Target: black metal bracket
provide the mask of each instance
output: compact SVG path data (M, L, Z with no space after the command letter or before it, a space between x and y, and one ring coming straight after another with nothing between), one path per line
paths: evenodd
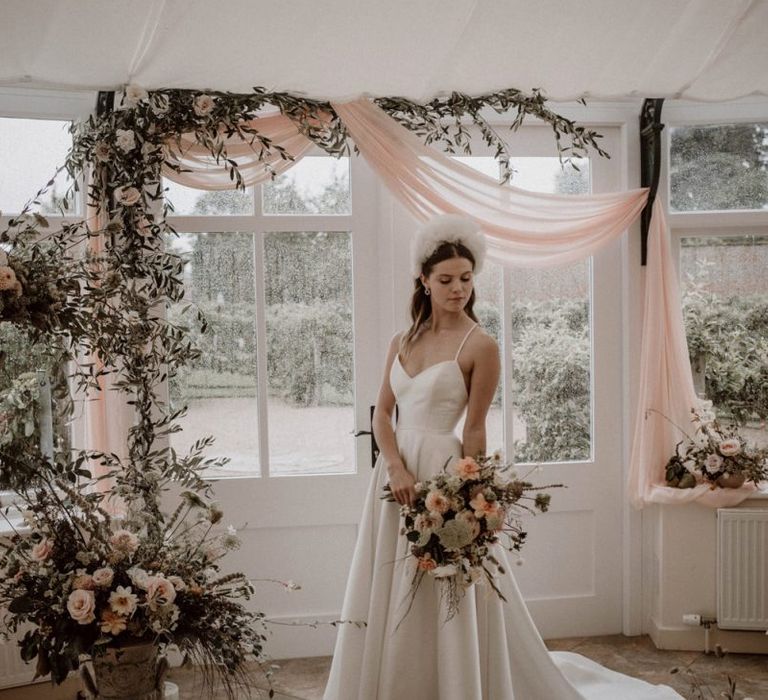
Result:
M365 435L371 435L371 467L374 467L379 454L379 450L372 428L372 422L375 409L375 405L370 405L370 420L371 430L359 431L354 432L354 437ZM399 414L399 410L397 404L395 404L395 420L396 424Z
M646 265L647 259L647 241L653 206L657 193L660 175L661 155L661 132L664 127L660 120L662 107L664 100L656 98L649 98L644 100L640 116L641 176L641 187L649 187L648 200L641 214L641 265Z
M96 114L98 118L114 110L115 91L99 91L97 96L96 107Z

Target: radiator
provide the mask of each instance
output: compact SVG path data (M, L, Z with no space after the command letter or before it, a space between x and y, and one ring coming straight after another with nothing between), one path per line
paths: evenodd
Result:
M718 509L717 544L717 623L719 628L737 630L768 630L768 509L732 509Z

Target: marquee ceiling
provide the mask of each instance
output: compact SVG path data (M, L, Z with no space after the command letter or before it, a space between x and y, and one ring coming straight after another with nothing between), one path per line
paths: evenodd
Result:
M339 100L364 94L404 96L423 101L443 91L459 90L474 94L508 87L541 88L550 99L563 101L581 97L604 100L649 97L727 100L753 94L768 94L768 0L404 0L122 0L2 0L0 29L0 85L110 90L132 81L147 88L178 87L249 92L254 85Z

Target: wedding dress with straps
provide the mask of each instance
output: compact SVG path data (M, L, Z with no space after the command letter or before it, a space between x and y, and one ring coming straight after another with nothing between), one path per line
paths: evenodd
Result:
M435 581L426 575L407 614L413 568L406 539L398 533L402 524L397 503L381 500L388 473L381 453L377 459L366 498L342 607L342 620L365 620L367 626L340 624L324 700L665 700L682 697L666 686L656 686L612 671L578 654L548 651L536 629L512 575L505 549L499 544L495 553L507 572L499 578L499 586L508 602L503 603L487 585L469 588L455 617L445 624L445 611ZM429 479L441 471L448 457L462 457L462 446L454 431L469 399L458 357L475 324L464 337L453 359L435 363L413 376L408 375L397 356L392 365L389 379L400 410L395 433L400 454L417 481Z

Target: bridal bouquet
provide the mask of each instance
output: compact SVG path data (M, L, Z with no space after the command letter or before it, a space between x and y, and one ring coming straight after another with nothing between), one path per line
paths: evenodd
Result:
M410 543L410 554L415 560L416 567L411 586L411 605L424 576L428 574L439 583L447 602L447 622L456 614L466 589L479 582L487 582L501 599L506 601L495 581L496 573L504 574L504 569L492 551L492 546L505 537L507 550L519 552L526 538L521 519L523 512L547 511L551 496L542 490L563 485L535 486L524 478L518 479L511 465L503 464L498 452L492 456L466 457L458 460L451 458L446 463L441 474L415 485L416 497L413 505L400 507L404 518L402 533ZM394 501L389 485L385 485L383 499Z

